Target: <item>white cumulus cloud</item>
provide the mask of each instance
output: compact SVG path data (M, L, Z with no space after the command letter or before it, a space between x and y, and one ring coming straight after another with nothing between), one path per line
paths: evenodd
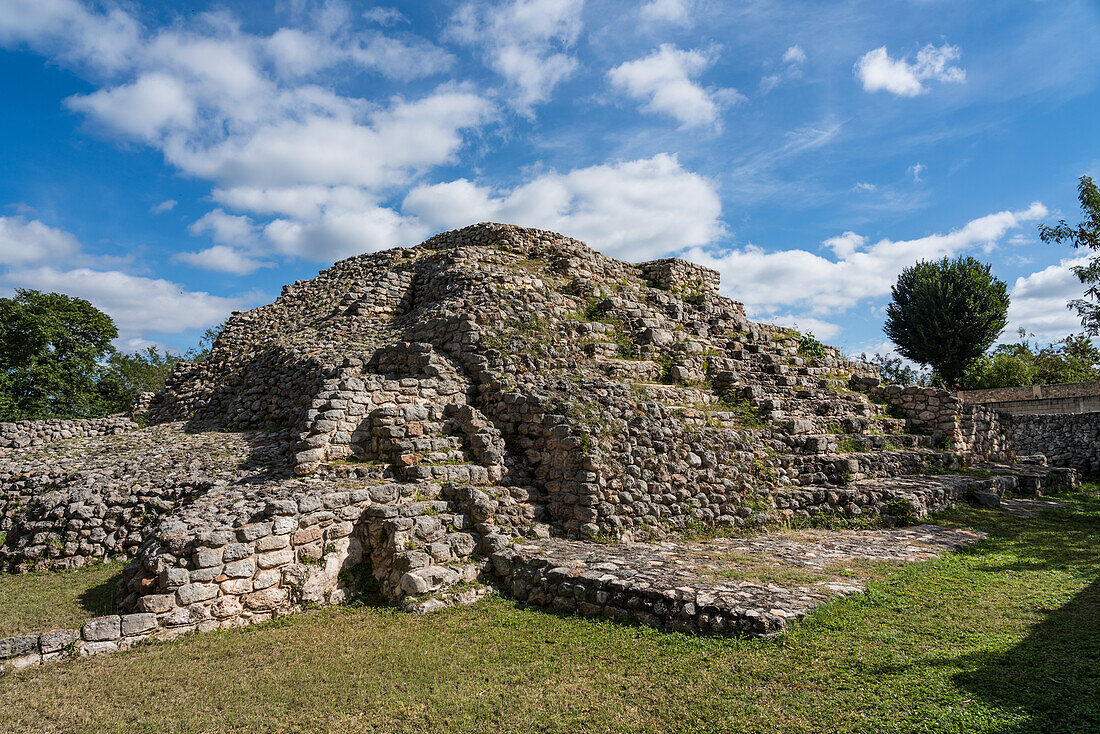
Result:
M1005 332L1014 332L1021 327L1034 334L1041 341L1054 341L1082 328L1076 311L1067 308L1068 301L1082 297L1085 287L1072 271L1071 267L1084 265L1090 260L1088 256L1063 259L1057 264L1016 279L1010 290L1009 327Z
M48 266L9 271L0 276L0 283L10 286L27 287L39 290L59 292L86 299L112 317L123 339L150 332L172 334L211 326L226 318L232 310L243 307L245 299L220 297L205 292L191 291L172 281L131 275L118 271L102 271L85 268L67 270Z
M609 71L608 78L616 90L642 103L642 109L649 112L667 114L679 121L683 128L717 125L719 111L723 106L744 99L735 89L706 89L693 80L713 63L712 56L699 50L681 50L670 44L663 44L651 55L621 64Z
M217 245L195 252L180 252L173 256L173 260L183 262L196 268L239 275L245 275L265 267L273 267L274 263L259 260L234 247L223 245Z
M223 320L231 310L242 307L247 299L241 297L218 297L205 292L191 291L172 281L132 275L118 270L96 269L85 265L117 261L117 258L97 258L86 255L80 243L71 233L48 226L37 220L28 221L21 217L0 217L0 265L10 266L0 276L0 291L24 288L61 293L86 299L112 317L120 331L120 344L124 346L144 340L142 335L154 332L173 334L209 326Z
M454 15L447 34L459 41L484 50L487 64L511 85L510 103L519 111L529 115L533 107L549 100L555 88L575 73L577 61L571 50L581 31L584 0L513 0L503 3L469 2L461 6Z
M651 0L641 7L640 14L643 19L652 23L665 23L686 26L690 26L693 19L691 13L693 4L693 0Z
M181 83L176 78L158 72L140 76L135 82L108 89L102 89L88 95L70 97L67 102L72 109L84 113L110 128L147 141L156 141L166 130L192 128L197 107Z
M50 227L37 220L28 220L21 216L9 217L0 216L0 264L17 266L43 262L55 262L76 256L82 248L76 238L68 232Z
M186 145L167 147L167 157L182 168L200 176L233 185L264 186L290 186L304 184L352 185L380 188L403 182L414 173L452 160L463 142L462 131L481 124L493 110L486 100L472 92L446 87L416 101L398 100L361 122L346 114L331 115L313 114L278 119L200 150Z
M0 46L26 45L83 71L96 67L89 77L100 88L68 98L67 104L96 126L161 150L167 162L186 175L210 181L220 204L280 218L252 223L234 213L215 211L196 224L192 232L210 234L217 246L179 256L195 266L242 273L264 265L259 247L264 241L282 253L338 251L350 237L351 199L358 200L361 223L380 216L376 202L435 167L455 161L468 132L492 120L497 107L469 85L446 83L408 97L361 99L312 82L318 72L344 65L404 81L447 70L454 58L436 45L410 34L388 35L375 28L355 30L349 5L329 1L301 28L277 28L268 35L246 33L229 11L202 13L150 31L123 9L104 11L69 0L11 1L0 14ZM532 74L554 69L553 45L576 40L581 2L531 0L497 7L500 27L523 48L544 49ZM384 25L402 20L391 8L365 12L365 19ZM303 238L318 237L315 248Z
M818 315L843 312L860 303L888 294L900 271L920 260L931 260L995 246L1009 231L1046 216L1047 208L1035 202L1025 210L1000 212L981 217L945 234L934 234L915 239L898 241L885 239L872 243L858 233L848 232L825 241L823 245L832 251L835 260L803 249L767 251L752 245L716 253L697 247L686 254L687 258L723 273L723 289L730 296L744 302L757 313L767 314L780 310L803 309Z
M709 244L723 233L720 200L712 182L683 168L674 155L660 154L652 158L583 168L563 174L549 172L506 192L463 180L413 189L404 200L403 209L438 231L485 220L496 220L557 231L582 240L612 256L639 261L667 255L685 248Z
M194 235L208 235L216 242L227 244L246 244L254 241L255 226L249 217L242 215L230 215L220 208L209 212L189 226L189 231Z
M946 44L938 47L928 44L918 51L914 62L905 57L894 58L889 55L885 46L874 49L863 55L854 65L854 72L865 90L871 92L883 90L899 96L915 96L928 92L925 82L930 80L957 83L965 81L965 70L951 63L961 58L959 47Z
M315 260L329 261L361 253L381 250L401 245L417 244L430 234L429 229L414 218L403 216L392 209L375 205L365 205L353 208L329 206L317 217L307 220L276 219L265 227L265 237L283 254Z

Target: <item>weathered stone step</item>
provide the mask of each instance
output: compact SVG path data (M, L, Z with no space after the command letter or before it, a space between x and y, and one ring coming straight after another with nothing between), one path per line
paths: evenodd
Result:
M630 360L610 358L597 358L596 362L600 370L609 377L634 382L656 382L662 375L663 367L655 362L644 360Z
M713 392L702 388L654 382L637 382L634 387L644 390L653 399L671 406L682 407L719 404L721 398Z
M828 454L785 453L778 457L778 463L784 473L795 485L813 485L848 486L863 479L899 476L909 474L920 474L932 468L956 468L961 466L962 455L952 452L944 452L921 448Z
M835 417L814 415L789 419L780 428L796 435L815 434L854 435L903 434L908 433L909 420L903 419L857 416Z
M519 543L491 555L494 570L513 597L532 606L647 625L665 630L706 634L768 636L787 630L790 624L829 599L862 591L864 582L851 576L837 577L827 572L830 566L853 559L916 561L980 540L985 534L964 530L922 526L900 529L838 532L823 541L812 530L800 536L769 534L753 537L719 538L701 542L670 541L657 543L602 544L553 538ZM761 580L761 568L769 566L789 577L792 571L801 572L802 581ZM754 559L747 569L739 566L739 558Z
M848 517L881 516L891 521L907 524L967 499L986 506L996 506L1003 495L1016 489L1018 483L1014 474L983 478L957 474L926 475L908 474L889 477L864 479L843 487L828 485L808 485L781 489L776 496L777 509L794 516L811 517L829 512Z
M808 433L789 437L786 444L804 454L837 454L888 451L917 448L932 448L933 440L932 436L905 433L897 434L864 434L860 435L823 433L819 434Z
M470 463L433 463L424 461L404 467L402 471L406 481L420 481L453 482L462 484L487 485L499 482L501 478L501 468L496 466L486 467Z

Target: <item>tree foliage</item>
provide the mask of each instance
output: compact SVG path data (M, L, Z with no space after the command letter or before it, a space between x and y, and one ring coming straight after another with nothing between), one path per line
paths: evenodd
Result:
M1043 224L1039 224L1039 238L1045 242L1068 242L1075 247L1085 247L1091 250L1100 250L1100 190L1089 176L1082 176L1077 182L1077 197L1086 220L1072 227L1062 218L1053 228ZM1100 261L1100 255L1095 255L1084 265L1073 266L1073 273L1086 285L1084 298L1075 298L1065 306L1076 311L1087 334L1094 336L1100 333Z
M182 359L197 361L206 357L224 325L206 330L196 346L182 356L150 347L130 354L118 352L110 343L119 333L110 317L85 300L56 293L43 293L32 290L18 290L14 298L0 298L0 421L49 418L88 418L126 411L138 392L161 390L168 376Z
M115 351L110 354L105 364L101 365L101 374L98 385L105 413L125 412L138 394L142 392L156 392L163 388L165 381L183 357L151 346L143 350L128 354Z
M991 354L976 361L968 371L962 385L967 389L1010 387L1034 384L1055 384L1094 381L1100 380L1100 350L1093 343L1087 334L1071 335L1058 342L1042 347L1037 343L1033 344L1026 340L1026 333L1021 333L1021 343L999 345Z
M875 353L872 357L863 352L860 356L860 360L876 367L880 377L884 383L902 385L923 385L928 383L929 377L927 373L918 370L904 362L900 357Z
M1006 284L990 274L990 267L969 256L932 262L920 262L902 271L892 291L892 302L886 307L887 317L884 330L903 356L932 368L935 378L949 385L957 385L972 362L985 353L1006 326L1009 300Z
M112 351L111 340L117 337L117 330L112 320L85 300L60 294L18 289L14 298L0 298L0 420L14 420L53 417L86 417L101 414L102 408L97 382L100 361Z

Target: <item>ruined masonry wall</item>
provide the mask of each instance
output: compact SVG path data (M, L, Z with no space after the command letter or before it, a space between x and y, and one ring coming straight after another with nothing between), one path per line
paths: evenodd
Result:
M1010 463L1014 460L1013 431L1010 416L985 406L968 404L946 390L931 387L887 385L879 385L877 378L856 378L852 386L868 388L871 395L904 412L914 428L950 442L950 450L974 454L987 460Z
M80 437L114 435L139 428L127 415L113 415L107 417L91 419L51 419L0 423L0 450L12 448L24 448L44 445L53 441Z
M1074 468L1089 473L1100 471L1100 411L1091 413L1039 415L1016 415L1011 418L1017 453L1021 455L1043 454L1051 465Z
M368 449L373 439L372 425L376 424L374 412L384 407L466 405L468 387L454 380L443 377L391 377L363 372L361 359L351 357L342 367L332 370L321 391L313 401L305 418L306 424L299 449L294 458L295 472L301 475L312 473L322 462L354 457L363 460L376 459Z
M150 422L157 423L186 420L209 421L229 428L251 428L276 426L295 427L299 425L309 405L310 398L320 387L322 366L315 360L281 348L271 348L252 356L247 363L234 368L211 359L197 363L181 362L166 381L165 388L152 399L147 414Z

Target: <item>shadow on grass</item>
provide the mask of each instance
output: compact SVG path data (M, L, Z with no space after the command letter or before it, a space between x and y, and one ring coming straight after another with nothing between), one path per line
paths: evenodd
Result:
M1053 498L1067 503L1065 507L1049 510L1034 518L1026 518L960 505L942 516L943 524L981 529L991 534L988 541L956 550L959 555L989 556L992 551L1010 550L1015 558L1007 563L996 559L986 566L976 565L974 570L995 572L1066 570L1072 568L1100 569L1100 496L1080 494ZM1015 549L1020 546L1026 547L1026 555L1021 556Z
M84 590L78 595L78 600L82 608L88 612L93 617L109 615L117 612L116 599L116 586L121 577L121 570L94 586Z
M955 684L983 701L1026 718L1023 723L997 730L999 734L1021 734L1025 732L1100 732L1100 496L1078 493L1054 498L1066 502L1066 507L1045 512L1035 518L1022 518L959 507L944 518L951 523L968 522L989 532L991 537L983 543L957 552L961 554L990 557L989 563L972 566L975 570L993 573L1059 572L1079 574L1091 580L1065 604L1049 612L1044 620L1031 628L1024 640L1008 649L925 661L923 665L962 667L953 677Z
M1028 715L1028 722L1000 732L1100 732L1100 580L1096 580L1034 628L1024 640L1006 652L974 655L958 661L971 669L954 675L954 682L986 702Z

